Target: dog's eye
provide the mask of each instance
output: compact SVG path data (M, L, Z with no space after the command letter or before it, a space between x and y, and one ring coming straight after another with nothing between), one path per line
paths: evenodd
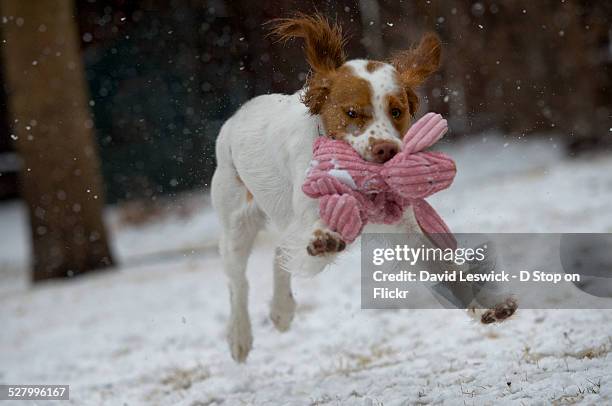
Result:
M349 110L348 110L346 114L351 118L357 118L358 115L356 111L351 109Z
M391 108L391 116L395 119L399 119L401 116L402 112L401 110L397 108L393 108L392 110Z

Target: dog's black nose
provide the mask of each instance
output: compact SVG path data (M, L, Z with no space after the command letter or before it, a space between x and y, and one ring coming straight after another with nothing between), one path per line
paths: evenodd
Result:
M373 158L375 162L382 163L386 162L395 156L399 152L399 148L396 143L388 141L379 141L374 143L372 147L372 152Z

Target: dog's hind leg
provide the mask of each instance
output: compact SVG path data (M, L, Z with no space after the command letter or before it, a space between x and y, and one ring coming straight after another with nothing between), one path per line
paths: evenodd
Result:
M446 306L465 309L471 318L483 324L487 324L504 321L511 317L518 309L518 302L514 296L501 288L503 287L495 282L444 281L431 286L432 291L438 299L443 301ZM421 266L425 266L426 270L432 274L443 274L444 272L457 273L461 271L465 274L478 274L484 276L496 270L496 255L493 243L473 248L483 250L484 260L476 261L469 261L462 265L450 263L443 264L439 261L422 261ZM411 235L417 236L423 235L412 210L406 210L403 221L399 225L384 226L385 232L404 233L408 230L407 239ZM420 245L419 239L424 242L428 241L422 237L411 243L416 246ZM430 242L425 242L428 246L433 244ZM372 226L367 231L372 232ZM379 227L378 232L382 231Z
M291 274L282 268L282 252L278 247L275 251L275 255L273 269L273 284L274 288L270 311L270 318L277 329L282 332L287 331L289 328L294 316L296 305L291 287Z
M222 166L221 162L213 177L212 186L212 196L213 204L220 218L222 226L222 234L220 244L220 251L222 255L224 270L228 278L231 306L227 337L233 360L244 363L252 347L252 339L251 326L248 309L248 281L246 277L247 262L256 236L264 224L265 216L256 205L250 193L240 179L234 168L230 165Z

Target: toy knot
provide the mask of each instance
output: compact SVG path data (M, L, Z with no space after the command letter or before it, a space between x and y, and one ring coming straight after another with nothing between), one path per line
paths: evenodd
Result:
M381 164L365 161L347 142L321 137L317 138L313 146L313 158L302 189L307 196L319 199L321 219L334 231L338 232L347 243L354 241L368 222L394 224L400 221L406 207L412 206L417 222L424 233L438 246L456 248L456 242L445 223L424 198L449 187L456 176L456 166L452 159L442 153L422 151L437 142L447 131L447 121L438 114L428 113L415 123L405 135L402 150L386 163Z

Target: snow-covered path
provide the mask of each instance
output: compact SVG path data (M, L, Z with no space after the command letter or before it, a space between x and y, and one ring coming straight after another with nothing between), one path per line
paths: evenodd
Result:
M22 208L13 205L0 211L0 248L0 275L0 382L71 384L71 404L145 405L340 404L378 405L429 404L612 404L612 310L524 310L502 326L483 326L472 322L459 310L360 310L359 251L352 250L330 269L313 279L296 279L294 292L299 305L291 331L278 334L267 317L271 288L272 245L264 233L249 263L251 313L255 343L246 365L238 366L231 360L224 338L224 324L228 314L227 295L219 258L212 249L218 228L210 212L204 212L187 222L177 221L115 232L116 249L126 265L117 270L28 289L22 271L27 249L19 245L23 222L16 219ZM609 210L612 191L612 158L563 161L550 142L533 142L507 146L499 139L455 146L451 152L458 162L459 176L454 186L431 201L458 232L612 232L612 216ZM180 254L145 258L142 253L167 252L170 246Z

